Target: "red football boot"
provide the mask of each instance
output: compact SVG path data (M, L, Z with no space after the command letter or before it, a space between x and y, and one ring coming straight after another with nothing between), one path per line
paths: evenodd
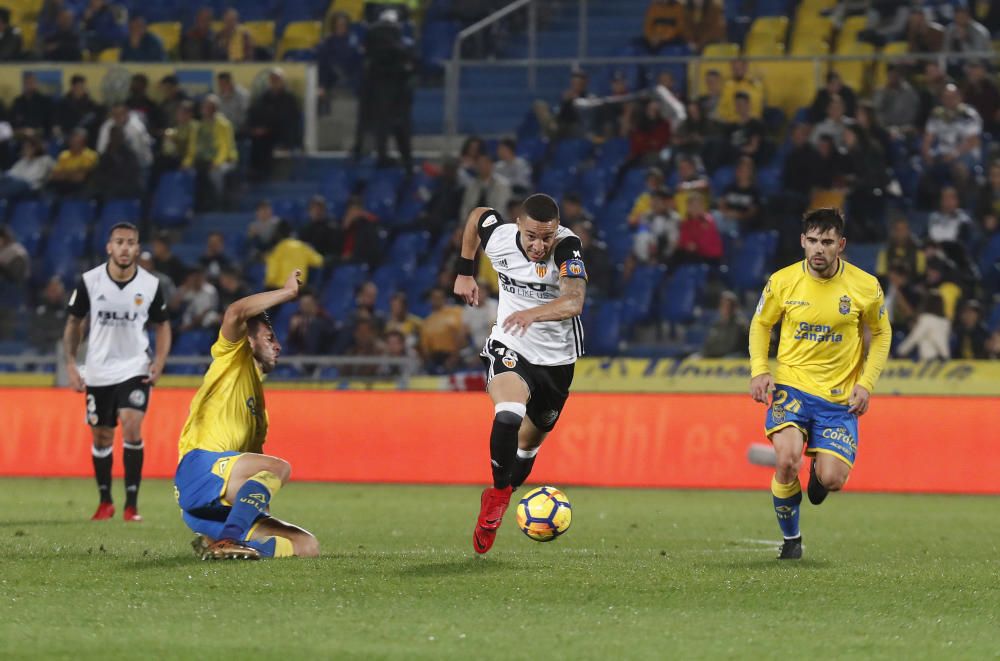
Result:
M101 502L93 516L90 519L94 521L111 519L115 513L115 509L113 503L109 502Z
M123 517L126 522L142 522L143 518L138 512L136 507L130 506L126 506L123 513Z
M483 554L489 551L495 541L496 533L501 524L503 516L509 505L512 490L510 486L501 489L493 488L483 489L481 500L481 508L473 538L474 549L478 554Z

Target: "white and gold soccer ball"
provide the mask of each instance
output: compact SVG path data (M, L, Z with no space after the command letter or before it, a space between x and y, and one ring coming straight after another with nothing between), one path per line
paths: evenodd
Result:
M572 519L572 508L567 496L557 488L550 486L542 486L527 492L517 505L516 514L517 525L529 538L541 542L548 542L563 534L569 529Z

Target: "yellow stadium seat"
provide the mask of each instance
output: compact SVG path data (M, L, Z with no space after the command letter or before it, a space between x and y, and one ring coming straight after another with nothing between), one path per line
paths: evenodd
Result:
M809 208L810 210L820 208L842 208L845 200L845 191L838 189L815 190L811 197Z
M745 54L749 56L779 56L785 54L785 46L783 41L775 41L770 35L752 34L747 37L744 50Z
M759 17L754 20L749 31L749 35L760 34L765 34L773 36L777 40L784 41L787 34L789 20L787 16L769 16L767 17Z
M251 35L254 45L269 48L273 47L275 43L275 25L274 21L249 21L242 24Z
M840 30L837 40L837 46L838 50L854 43L857 43L858 34L867 27L867 16L852 16L845 18Z
M22 44L25 51L32 51L35 46L37 31L37 23L32 22L23 24L20 26L22 37Z
M121 48L108 48L100 52L97 56L96 61L104 63L115 63L120 61L120 56Z
M45 0L5 0L0 2L0 6L7 8L10 12L10 23L13 25L19 25L36 22L37 18L40 13Z
M763 82L765 93L765 106L778 107L790 118L801 108L811 104L817 89L822 82L822 68L817 73L817 68L812 62L804 61L775 61L752 62L750 66L752 74Z
M709 70L718 70L724 80L730 79L731 75L729 62L716 61L710 62L702 62L700 58L695 58L688 64L688 75L689 85L693 85L694 89L689 90L689 96L693 97L702 93L705 88L705 76ZM735 43L716 43L705 46L701 56L708 58L722 57L732 59L740 56L740 45Z
M304 50L316 47L320 42L323 24L319 21L296 21L288 24L284 31L277 50L277 59L282 59L285 53L290 50Z
M866 73L872 63L871 59L874 54L874 46L866 43L855 42L838 48L837 55L853 55L868 56L868 60L840 61L833 63L833 69L839 73L843 82L857 92L861 92L865 87Z
M792 52L803 51L810 52L816 48L811 45L812 42L824 42L829 45L832 41L833 24L831 19L817 16L800 16L796 20L792 33Z
M363 17L364 11L364 7L366 0L333 0L328 8L327 16L335 12L344 12L350 17L352 21L358 21Z
M178 48L181 37L182 27L180 22L156 22L148 25L148 30L160 39L167 53L173 53Z
M790 55L795 55L824 56L829 55L830 47L828 42L820 40L813 40L801 39L794 42L791 50Z
M221 31L223 27L223 21L219 20L213 20L210 25L213 33L217 33Z
M873 88L877 90L885 85L887 77L887 63L884 61L880 61L876 64L874 73ZM908 53L909 42L901 41L887 43L882 52L884 54L903 54Z
M802 0L799 7L800 11L805 10L817 13L826 10L834 8L839 0Z

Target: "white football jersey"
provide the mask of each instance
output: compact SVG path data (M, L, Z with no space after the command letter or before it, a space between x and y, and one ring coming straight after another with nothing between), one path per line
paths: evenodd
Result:
M512 313L537 307L558 298L560 294L559 277L575 277L586 278L580 239L568 228L560 226L556 233L557 244L546 262L535 262L529 259L521 243L517 224L505 222L494 209L482 214L478 224L483 249L498 274L499 294L497 320L489 337L513 350L535 365L550 366L571 364L584 354L584 340L582 323L579 317L556 321L536 322L530 325L524 335L513 335L504 331L503 322Z
M90 316L90 327L84 375L87 386L101 386L116 385L134 377L148 374L150 363L149 339L145 328L148 321L163 322L168 320L167 307L160 288L160 280L139 266L133 278L127 282L117 282L110 277L106 263L84 273L72 294L68 306L69 313L79 318Z

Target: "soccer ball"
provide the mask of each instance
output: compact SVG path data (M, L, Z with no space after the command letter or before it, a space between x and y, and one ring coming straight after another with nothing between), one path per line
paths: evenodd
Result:
M563 492L551 486L542 486L529 491L519 502L516 509L517 526L531 539L541 542L551 541L566 532L571 525L572 515L571 503Z

